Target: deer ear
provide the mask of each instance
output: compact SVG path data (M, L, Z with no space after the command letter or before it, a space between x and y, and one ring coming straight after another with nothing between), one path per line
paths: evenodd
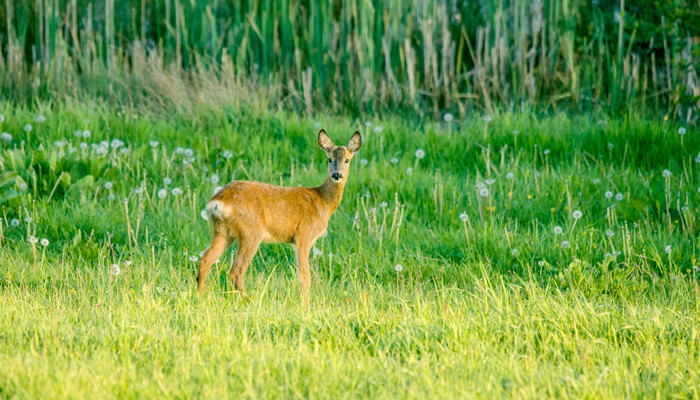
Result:
M323 151L328 151L332 149L334 145L331 139L323 129L322 128L319 132L318 137L318 143L321 149L325 150Z
M360 134L357 130L349 141L347 145L348 150L349 150L353 153L358 152L361 147L362 143L362 139Z

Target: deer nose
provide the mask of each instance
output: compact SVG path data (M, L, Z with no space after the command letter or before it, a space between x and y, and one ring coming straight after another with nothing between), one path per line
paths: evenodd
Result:
M330 176L335 180L340 180L342 179L342 175L338 173L334 173Z

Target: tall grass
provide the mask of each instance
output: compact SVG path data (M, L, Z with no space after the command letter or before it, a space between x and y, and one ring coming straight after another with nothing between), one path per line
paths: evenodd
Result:
M700 29L695 22L700 20L698 3L688 0L649 1L515 0L503 2L488 0L478 2L423 0L310 1L306 0L243 1L134 0L95 2L84 0L5 1L0 13L0 89L4 98L26 103L35 98L81 97L87 94L129 106L145 103L190 108L192 104L230 102L232 97L250 98L252 103L309 111L325 108L355 112L412 109L423 115L437 116L447 111L464 115L478 109L492 114L496 109L580 110L656 112L691 122L696 121L700 90L698 74ZM215 95L202 96L211 89Z

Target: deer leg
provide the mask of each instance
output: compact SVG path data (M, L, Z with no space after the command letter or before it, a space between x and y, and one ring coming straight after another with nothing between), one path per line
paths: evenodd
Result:
M256 253L261 242L261 240L256 238L241 238L239 241L239 246L238 253L229 272L229 276L236 290L240 291L245 296L247 296L246 290L244 284L244 276L253 258Z
M204 283L211 266L223 253L231 244L232 240L226 235L222 233L215 233L209 248L206 250L199 263L199 271L197 280L198 282L198 291L201 295L204 290Z
M297 242L296 245L297 260L298 266L298 276L301 288L302 302L305 305L309 305L310 301L310 286L311 278L310 274L309 255L312 243L306 242Z

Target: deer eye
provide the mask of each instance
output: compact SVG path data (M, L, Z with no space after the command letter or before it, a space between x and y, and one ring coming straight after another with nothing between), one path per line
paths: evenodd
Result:
M346 158L345 163L349 163L349 159L347 159Z

